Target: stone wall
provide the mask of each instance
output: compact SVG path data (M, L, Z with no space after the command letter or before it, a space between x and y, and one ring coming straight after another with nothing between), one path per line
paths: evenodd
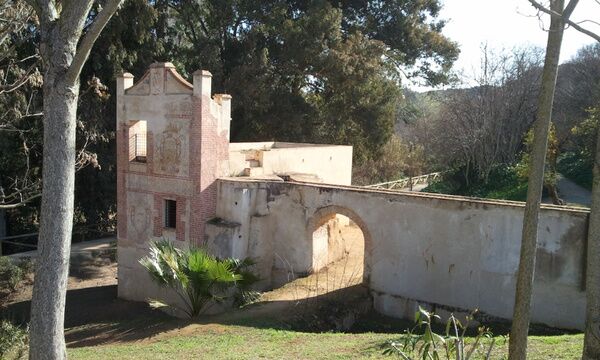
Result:
M516 273L518 265L524 203L418 193L406 193L350 187L301 184L288 182L246 181L239 179L220 179L219 184L217 215L231 225L227 230L236 236L228 236L220 225L210 225L209 244L220 234L220 247L223 255L250 256L258 261L258 270L266 287L279 285L286 271L292 267L296 273L310 271L319 255L313 247L313 232L334 214L347 216L362 229L365 240L365 280L373 295L375 308L385 314L401 317L411 317L419 303L449 310L468 311L476 308L490 316L507 319L511 318L514 298ZM584 283L584 253L588 210L543 205L539 227L540 231L531 321L557 327L583 329L585 298Z

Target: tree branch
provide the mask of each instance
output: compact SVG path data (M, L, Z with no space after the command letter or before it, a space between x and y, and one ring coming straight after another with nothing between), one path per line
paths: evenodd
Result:
M48 23L54 21L58 17L58 13L55 5L54 0L25 0L36 12L41 23Z
M37 67L37 62L34 62L25 72L23 75L10 84L0 84L0 94L12 92L18 89L22 86L29 82L31 75Z
M593 32L582 27L575 22L568 19L563 19L563 21L571 27L578 31L591 37L600 43L600 35ZM562 17L562 15L545 7L541 4L534 0L528 0L534 7L540 11L553 16L557 16ZM577 0L572 0L569 4L570 6L572 2L577 2Z
M108 0L108 2L104 8L98 14L90 27L89 31L84 36L78 47L76 54L72 62L66 75L67 80L70 82L74 82L79 76L84 64L90 53L94 43L112 16L117 10L123 0Z
M580 0L570 0L566 7L565 8L562 13L563 20L566 21L569 19L573 12L579 1Z
M0 204L0 210L5 210L17 208L25 205L29 202L37 198L41 197L41 192L39 193L31 196L17 203L7 204Z

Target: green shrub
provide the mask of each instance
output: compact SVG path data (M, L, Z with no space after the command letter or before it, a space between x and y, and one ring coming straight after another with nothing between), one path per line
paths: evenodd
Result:
M27 274L27 273L30 268L27 262L21 261L17 262L9 257L3 256L0 259L0 283L3 289L9 288L12 292L16 290L20 282L22 282Z
M454 179L450 177L445 177L429 185L421 191L424 192L455 195L459 193L460 189L460 183Z
M522 201L526 200L527 186L527 182L518 175L516 167L510 165L502 164L494 167L491 171L487 179L479 181L472 182L467 185L461 175L461 170L457 170L444 176L440 181L432 184L423 190L425 192L439 193L444 194L470 196L483 198Z
M558 167L559 172L579 185L590 190L592 189L593 175L592 171L593 167L593 162L587 157L575 152L569 152L564 154L559 158Z
M203 249L193 248L189 250L182 250L175 247L167 239L151 243L150 250L150 255L140 260L140 264L147 269L153 280L161 286L175 290L184 304L183 307L173 304L168 304L155 300L151 302L155 306L168 306L183 312L191 318L198 317L211 303L224 301L233 295L242 301L252 298L250 288L259 279L248 270L254 263L248 259L243 260L231 259L219 259L209 254Z
M18 359L22 358L27 348L28 338L28 334L26 330L14 325L10 322L3 319L0 323L0 359Z
M414 328L405 332L399 339L388 342L384 347L383 354L388 355L396 355L402 359L407 360L425 359L468 360L474 356L479 359L490 359L495 343L490 330L484 327L479 327L477 335L467 343L465 336L468 326L473 314L467 317L467 323L463 324L451 314L445 325L445 330L442 335L436 333L432 326L435 321L442 320L439 316L429 312L420 307L415 316L416 324Z

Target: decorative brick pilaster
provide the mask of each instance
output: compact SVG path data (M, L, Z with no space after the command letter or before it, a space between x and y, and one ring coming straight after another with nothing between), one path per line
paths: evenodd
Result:
M147 174L149 175L153 175L154 173L154 135L151 131L147 131L146 138L146 164Z
M162 196L154 193L154 200L153 223L153 237L161 237L163 230L163 213L164 211L163 206L164 200Z
M176 211L176 240L180 241L184 241L186 240L185 236L186 232L186 224L185 217L187 206L187 200L185 197L179 196L176 199L177 208Z
M126 171L128 168L128 158L129 154L128 141L128 128L127 124L122 123L117 125L117 132L116 136L117 140L117 239L127 239L127 229L128 213L127 206L126 183Z

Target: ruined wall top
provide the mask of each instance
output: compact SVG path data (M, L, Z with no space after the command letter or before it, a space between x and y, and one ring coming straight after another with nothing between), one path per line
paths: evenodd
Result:
M181 76L171 62L158 62L152 64L140 79L134 83L134 76L127 72L117 78L117 98L129 104L126 111L118 115L121 121L138 120L143 119L153 123L157 121L155 116L148 116L149 113L156 114L161 114L165 117L182 111L171 109L184 107L184 114L191 110L192 104L186 100L174 102L173 96L191 96L202 99L202 105L217 122L218 134L225 132L228 140L231 117L231 96L227 94L212 94L212 74L206 70L198 70L193 73L192 84ZM151 99L143 100L145 96L151 97ZM161 107L165 109L160 111Z
M172 63L168 62L158 62L152 64L143 76L134 84L132 74L126 73L118 78L118 83L122 83L123 86L118 86L118 91L120 95L168 95L181 94L210 95L211 80L212 76L207 70L199 70L194 73L194 84L190 83L179 74Z

